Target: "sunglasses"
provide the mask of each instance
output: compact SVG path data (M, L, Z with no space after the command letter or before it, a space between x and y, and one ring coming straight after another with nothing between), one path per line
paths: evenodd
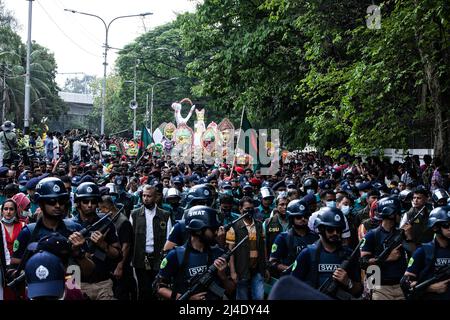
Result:
M80 201L82 202L81 203L85 205L89 204L90 203L94 205L97 205L98 204L98 200L96 199L84 199Z
M325 229L327 233L334 233L334 232L338 233L342 233L342 229L341 228L331 227L326 227Z
M57 203L61 206L65 205L67 203L67 199L65 198L52 198L54 199L49 199L46 201L48 205L55 206Z
M448 222L440 224L441 227L445 229L449 229L450 227L450 223Z

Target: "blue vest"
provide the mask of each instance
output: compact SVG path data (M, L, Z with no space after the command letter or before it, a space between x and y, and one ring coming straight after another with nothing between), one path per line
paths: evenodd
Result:
M213 264L214 260L220 256L222 252L219 248L212 248L205 252L200 252L190 247L188 253L187 250L188 243L179 247L175 247L179 268L182 268L181 272L175 281L175 288L177 292L182 293L186 292L192 284L192 280L197 276L199 276L207 271L208 267ZM220 298L209 292L207 294L207 300L215 300ZM220 286L221 284L220 280L216 276L214 281Z

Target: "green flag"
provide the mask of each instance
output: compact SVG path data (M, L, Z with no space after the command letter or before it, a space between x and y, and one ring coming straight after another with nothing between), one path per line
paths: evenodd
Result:
M143 155L145 150L146 150L147 146L153 142L151 135L145 125L143 125L141 132L141 137L138 146L139 146L138 155L138 159Z

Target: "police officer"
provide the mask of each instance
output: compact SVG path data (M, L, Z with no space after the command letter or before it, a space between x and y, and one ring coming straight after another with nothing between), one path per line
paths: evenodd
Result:
M197 185L191 188L186 198L186 206L184 212L185 215L190 208L196 205L205 205L210 207L214 201L213 195L209 187L205 184L200 184L202 185ZM174 226L170 232L169 236L164 246L164 251L167 252L174 247L182 245L187 240L188 236L186 230L184 221L180 219Z
M434 190L432 194L433 206L433 208L435 208L447 205L447 202L449 198L449 194L448 193L445 189L441 188Z
M359 294L361 287L359 266L351 265L351 269L347 270L340 268L340 264L351 254L351 249L347 247L342 246L342 233L345 228L344 214L338 209L326 207L321 209L315 223L320 235L320 239L300 252L292 268L292 274L301 280L306 282L314 288L318 288L330 277L339 283L341 290L348 292L354 296Z
M181 198L181 194L179 190L173 187L169 188L165 197L165 202L168 206L170 209L171 216L171 220L172 224L181 219L183 215L184 211L181 207L180 204Z
M267 252L270 252L270 249L276 238L280 233L287 231L289 226L289 222L286 215L286 209L288 202L287 197L283 196L278 196L276 202L276 210L274 210L274 214L270 217L265 220L263 224L263 229L265 234L266 248Z
M261 204L257 207L255 219L261 221L263 221L269 217L271 213L274 208L274 203L275 197L274 193L272 189L268 187L262 187L260 191Z
M269 261L275 274L280 274L289 268L294 262L299 254L307 245L312 244L320 238L308 228L308 221L310 214L307 203L301 200L293 200L288 204L286 212L290 227L288 231L279 234L276 238L272 246Z
M401 282L402 288L406 296L412 292L417 297L427 300L450 300L450 289L448 284L450 279L445 279L432 284L424 289L420 292L414 292L414 289L417 284L429 279L434 275L439 268L450 265L450 205L434 208L429 215L428 226L435 234L435 238L430 242L424 244L415 251L409 262L408 267Z
M210 265L214 264L218 269L217 275L215 279L216 284L230 291L233 285L227 277L225 270L228 262L222 257L223 251L215 245L216 234L220 225L216 210L206 206L195 206L189 209L186 218L189 222L186 226L189 233L189 239L184 245L171 250L161 263L159 274L155 282L158 295L166 299L174 299L178 298L189 289L190 279L205 272ZM199 292L191 296L190 300L214 300L222 298L211 292Z
M123 176L116 176L114 179L114 183L117 187L118 195L116 202L124 205L125 209L124 208L125 215L129 218L132 211L134 207L133 196L127 192L126 191L125 189L127 182L126 178Z
M19 264L26 253L28 244L32 242L36 242L52 233L56 232L69 239L72 245L72 250L71 255L74 260L80 267L82 274L86 276L90 275L94 268L94 263L85 253L82 248L85 243L85 238L78 232L83 228L80 224L68 219L64 219L67 213L67 206L69 199L69 195L63 183L59 178L43 178L37 185L34 197L39 204L42 214L36 223L32 223L25 226L21 231L13 246L13 256L11 264Z
M312 177L307 177L303 182L303 190L305 195L313 194L311 195L313 195L317 193L318 189L318 183L316 179Z
M389 237L398 235L400 232L396 227L399 220L401 209L400 201L395 197L387 197L380 199L377 203L377 207L375 210L376 218L381 221L381 226L371 230L365 235L363 244L361 247L361 267L366 270L369 265L379 265L381 272L381 287L372 289L372 300L404 300L404 296L400 286L400 281L406 269L406 253L402 246L400 245L392 250L386 260L382 262L377 260L377 258L389 244Z
M82 291L93 300L113 300L113 283L111 276L122 257L122 252L116 229L113 223L109 223L104 231L94 230L89 236L89 241L86 247L86 251L90 254L95 265L93 273L88 277L82 277ZM92 182L84 182L79 185L75 194L76 214L71 220L85 227L93 224L101 218L96 211L98 207L101 196L98 186Z

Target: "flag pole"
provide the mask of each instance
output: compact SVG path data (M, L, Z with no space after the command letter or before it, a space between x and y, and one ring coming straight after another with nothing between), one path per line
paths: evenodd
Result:
M240 124L238 136L236 147L234 149L233 158L233 162L229 177L231 179L234 169L236 162L236 150L238 145L239 147L239 143L242 130L242 126L243 118L245 110L245 105L244 105L242 110Z

